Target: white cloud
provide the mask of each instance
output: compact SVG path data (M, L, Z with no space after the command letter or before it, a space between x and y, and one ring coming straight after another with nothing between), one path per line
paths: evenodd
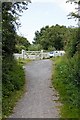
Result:
M60 8L67 12L71 12L75 10L75 6L73 2L73 4L67 3L65 2L68 0L31 0L33 4L34 3L54 3L58 5L60 7L62 7Z
M61 8L67 12L70 12L75 11L75 7L76 7L74 3L73 4L67 3L65 2L68 0L57 0L56 2Z

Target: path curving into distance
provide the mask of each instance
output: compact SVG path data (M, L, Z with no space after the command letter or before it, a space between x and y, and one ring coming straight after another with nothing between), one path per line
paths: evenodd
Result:
M58 106L60 106L60 103L55 101L58 99L58 95L54 88L52 90L51 83L51 75L52 65L52 61L48 59L46 60L33 61L26 65L25 69L26 73L26 91L24 95L22 97L17 103L13 111L13 114L8 118L58 118L60 117L59 113L59 109Z

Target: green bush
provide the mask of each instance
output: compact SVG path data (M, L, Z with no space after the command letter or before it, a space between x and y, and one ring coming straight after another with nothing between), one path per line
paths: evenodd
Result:
M66 57L62 57L55 59L55 66L53 75L53 79L52 82L55 88L58 89L60 96L61 102L63 103L63 107L61 109L61 113L62 117L69 118L79 118L80 116L79 112L80 112L80 88L79 90L80 86L80 68L79 70L80 66L80 56L79 54L75 54L75 56L69 59L69 58L67 59Z
M36 44L35 46L35 44L31 44L28 48L29 51L38 51L42 50L42 46L40 44Z
M17 98L18 94L15 94L20 91L20 93L23 87L25 82L25 78L24 71L21 64L20 64L15 60L12 58L5 58L4 60L3 58L3 63L2 70L3 68L2 79L2 101L3 99L2 108L3 116L4 116L8 115L14 106L15 102L13 102L17 100L16 96Z

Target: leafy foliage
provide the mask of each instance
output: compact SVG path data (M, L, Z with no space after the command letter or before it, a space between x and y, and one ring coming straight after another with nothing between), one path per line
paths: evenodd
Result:
M26 50L27 48L29 44L29 43L26 38L17 36L16 33L16 27L19 27L20 25L20 23L18 21L19 17L19 13L20 13L24 12L22 11L27 9L27 5L26 2L18 2L12 5L12 3L7 2L3 2L5 3L2 3L2 37L3 35L2 39L2 43L3 47L2 45L3 52L3 56L8 56L6 55L10 56L13 55L14 51L15 53L15 46L16 42L20 42L18 43L26 47Z
M69 30L69 35L68 33L69 37L69 38L66 43L65 49L69 57L73 57L76 52L77 52L77 48L78 40L77 38L78 28L74 28Z
M2 6L2 37L3 35L2 40L2 49L3 51L2 52L3 56L8 56L6 55L11 56L13 54L15 47L15 27L13 23L14 20L15 22L14 16L11 14L7 12L11 9L12 4L10 3L6 4L8 3L3 3Z
M38 51L42 50L42 46L40 44L36 44L35 46L35 44L31 44L28 48L28 50L33 51Z
M69 29L64 26L61 26L57 24L54 26L50 26L52 27L46 26L40 29L40 32L38 31L35 32L35 36L33 44L40 44L44 50L47 50L51 48L58 50L63 50L64 48L64 44L65 46L66 40L68 39L67 36L68 38L67 30Z
M2 76L2 96L3 101L2 105L3 117L6 117L6 115L10 115L9 114L14 106L14 105L18 98L21 94L23 90L22 89L24 85L25 82L24 71L22 68L22 65L18 64L16 60L13 57L13 53L14 53L16 48L15 47L17 42L18 45L18 41L20 45L26 44L24 45L26 48L27 50L27 45L29 44L27 40L24 38L22 38L18 36L19 40L20 39L20 43L18 39L17 41L16 39L16 28L19 27L20 23L18 22L18 18L20 14L18 13L22 13L24 9L25 10L27 9L27 5L26 2L21 2L23 3L18 2L13 5L11 4L13 3L7 2L3 2L2 5L2 71L3 69Z
M80 116L80 102L79 104L80 98L80 88L79 90L80 86L80 55L76 54L78 55L76 55L72 58L71 59L64 57L60 58L56 58L55 63L55 67L53 75L53 81L52 79L53 86L57 89L58 89L60 95L60 99L62 103L63 104L61 108L61 112L62 118L79 118Z
M77 0L69 0L66 2L70 2L72 5L73 2L79 6L76 8L76 12L72 12L67 16L70 16L69 20L70 19L75 18L76 19L80 19L80 1L79 0L75 1ZM79 25L79 27L80 27L80 26Z
M7 98L11 98L9 97L13 95L12 94L16 91L20 90L23 86L25 82L25 79L24 72L21 65L17 63L14 59L10 58L5 58L7 59L4 59L2 68L3 72L2 75L3 77L2 86L3 84L2 88L3 92L2 90L3 102L3 107L2 105L3 114L4 116L6 112L9 112L8 106L9 108L8 104L9 105L7 102ZM5 102L6 99L6 104Z
M19 36L20 35L16 35L16 47L15 45L16 49L15 47L16 50L14 51L20 53L22 49L27 50L28 50L28 48L30 45L29 40L28 42L27 38Z

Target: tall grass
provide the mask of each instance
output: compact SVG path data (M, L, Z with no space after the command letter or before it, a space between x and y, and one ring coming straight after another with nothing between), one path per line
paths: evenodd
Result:
M80 66L80 55L76 54L78 55L76 55L72 58L68 59L70 58L64 57L66 56L56 58L53 60L55 63L53 67L54 68L53 72L52 81L53 86L58 90L60 95L60 99L63 105L62 104L61 110L61 114L62 118L80 118L80 101L79 103L80 99L80 68L79 70Z

